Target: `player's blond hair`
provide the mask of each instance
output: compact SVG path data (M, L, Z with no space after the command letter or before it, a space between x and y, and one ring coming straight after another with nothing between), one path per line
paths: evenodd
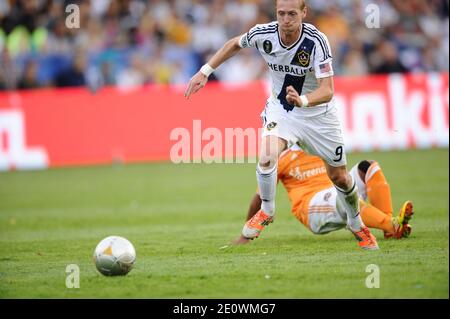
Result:
M304 10L306 6L306 0L300 0L301 4L300 6L300 10ZM278 0L275 0L275 7L277 4Z

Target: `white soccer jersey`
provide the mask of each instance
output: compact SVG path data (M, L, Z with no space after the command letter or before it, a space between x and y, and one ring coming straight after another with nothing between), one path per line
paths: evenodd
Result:
M289 104L286 99L286 88L291 85L295 88L300 95L306 94L315 90L318 86L317 79L326 77L333 76L331 49L327 37L311 24L303 23L300 38L292 45L288 48L282 43L278 28L278 21L265 24L258 24L240 38L240 45L242 48L251 47L256 47L267 63L270 70L272 82L272 93L268 100L268 103L274 103L284 110L288 113L292 112L300 114L307 117L311 116L315 116L324 112L334 106L333 100L328 103L312 107L300 108Z

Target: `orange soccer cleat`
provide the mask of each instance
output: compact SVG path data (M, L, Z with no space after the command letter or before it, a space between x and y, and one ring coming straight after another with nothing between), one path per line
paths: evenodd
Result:
M368 227L364 226L361 230L356 232L350 229L350 230L354 235L358 242L358 244L362 249L371 250L375 250L379 249L375 236L371 233Z
M259 210L251 219L246 222L243 228L242 233L243 236L249 239L253 239L258 237L263 229L268 225L273 222L273 217L270 216L265 213L261 210Z
M395 218L394 225L395 231L393 235L393 237L397 239L410 237L409 236L411 232L411 227L408 223L414 213L413 210L413 205L411 201L406 201L402 206L400 210L399 215Z
M399 215L391 219L394 227L394 233L384 232L384 239L394 238L399 239L403 238L407 238L411 234L412 228L408 223L414 213L413 210L413 205L411 201L406 201L402 206L400 210Z

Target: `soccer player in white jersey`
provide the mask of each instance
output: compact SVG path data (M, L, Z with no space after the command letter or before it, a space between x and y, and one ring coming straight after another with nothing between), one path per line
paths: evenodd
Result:
M338 191L338 202L346 209L348 228L369 249L379 249L376 239L361 220L356 183L348 172L346 166L346 159L341 126L333 99L334 87L331 49L326 36L310 24L303 23L307 10L305 0L276 0L277 21L255 26L247 33L229 40L191 79L185 93L187 98L204 87L210 74L223 63L244 48L255 47L265 60L270 70L272 81L272 92L261 115L264 125L260 152L256 173L260 196L262 201L261 208L245 225L242 232L244 237L252 239L258 237L263 227L271 223L275 214L275 198L277 178L277 160L282 151L293 144L297 143L310 153L319 156L325 163L328 176ZM261 226L254 228L255 223Z

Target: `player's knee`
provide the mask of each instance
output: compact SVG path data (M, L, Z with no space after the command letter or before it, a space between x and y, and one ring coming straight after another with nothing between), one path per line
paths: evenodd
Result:
M365 178L367 172L372 164L376 162L373 160L364 160L360 162L359 163L357 167L358 167L358 171L359 175L364 182Z
M375 161L371 160L362 160L358 165L358 169L364 174L366 174L369 168Z
M275 167L276 163L275 161L260 161L258 164L261 169L265 171L271 170Z
M277 157L275 156L267 155L263 155L265 156L261 156L258 163L259 167L260 167L265 170L271 170L277 163Z
M338 173L331 174L331 176L329 176L333 183L333 184L342 189L346 189L350 186L352 181L350 176L347 174L345 174L340 172Z
M360 162L359 161L357 168L358 166L358 172L359 176L363 182L364 180L365 182L365 177L368 170L371 164L371 161L369 160L364 160Z

